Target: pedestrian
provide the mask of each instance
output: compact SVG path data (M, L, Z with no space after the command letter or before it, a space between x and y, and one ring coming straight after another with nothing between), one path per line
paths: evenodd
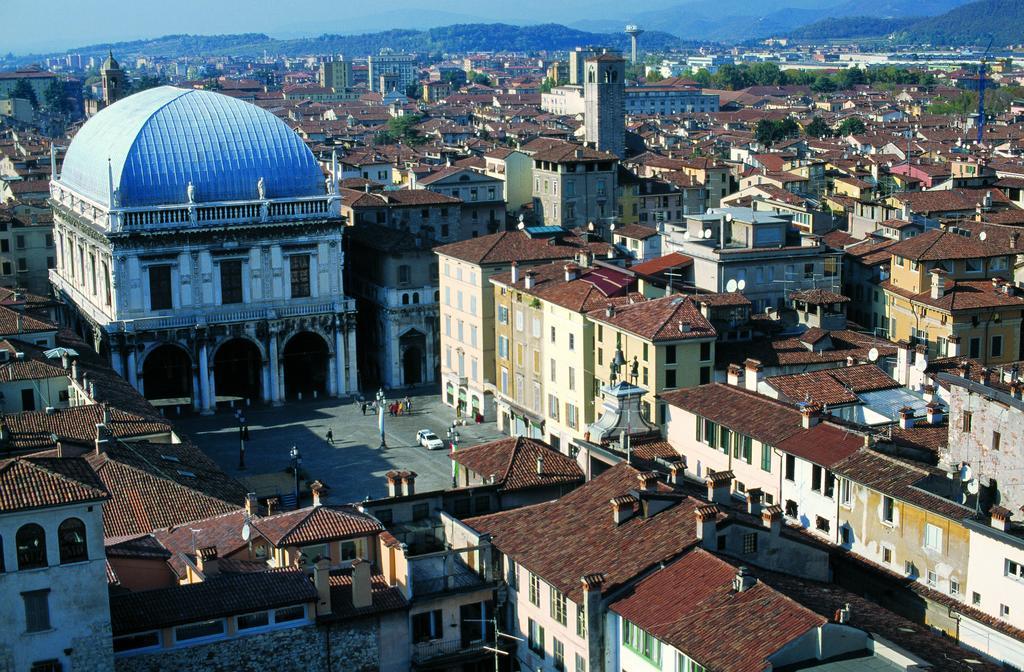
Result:
M361 410L363 415L365 416L367 412L367 405L365 401L361 403Z
M334 443L333 430L329 428L326 434L326 441L332 445L334 445Z
M404 402L407 414L412 412L412 407L411 400L409 396L406 396Z

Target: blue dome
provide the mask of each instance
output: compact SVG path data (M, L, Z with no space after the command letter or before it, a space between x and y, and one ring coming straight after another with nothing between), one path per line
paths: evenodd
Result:
M258 198L257 182L263 177L267 199L324 195L325 189L324 175L311 151L283 121L257 106L213 92L164 86L136 93L99 112L78 131L67 150L59 180L62 185L108 207L108 158L120 207L141 207L188 202L188 183L193 183L196 202L252 200Z

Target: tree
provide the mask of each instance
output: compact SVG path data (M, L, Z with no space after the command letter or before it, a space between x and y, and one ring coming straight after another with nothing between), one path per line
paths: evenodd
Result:
M470 70L468 74L468 79L469 83L473 83L485 86L490 86L491 82L490 77L484 73L482 73Z
M44 91L44 99L46 108L51 112L55 114L68 114L71 110L71 105L68 99L64 84L60 79L52 79Z
M767 62L761 62L750 65L749 74L754 84L762 86L768 86L779 85L783 83L784 77L782 72L776 64Z
M820 138L828 137L832 135L832 130L828 124L819 117L815 116L809 124L804 128L806 135L811 137Z
M793 119L788 117L782 120L760 119L755 128L755 138L759 144L766 146L770 146L776 142L799 134L799 127Z
M10 94L12 98L18 98L28 100L34 109L38 109L39 103L34 89L30 83L24 78L19 78L16 82Z
M712 76L708 70L702 67L693 74L693 79L702 87L707 88L712 85Z
M540 87L540 93L549 93L556 84L554 80L550 77L546 77L542 83Z
M864 84L868 81L863 70L857 67L842 70L837 74L838 85L841 90L846 90L858 85Z
M646 75L645 79L647 83L654 83L659 82L665 79L661 72L655 69L651 69Z
M811 86L811 89L816 92L821 93L833 92L837 89L837 85L830 77L823 75L817 78Z
M415 126L421 122L421 117L417 115L404 115L390 118L387 123L387 130L382 132L379 139L386 144L389 144L401 141L407 144L417 144L423 141Z
M857 135L862 134L866 131L866 127L862 119L858 117L849 117L840 124L838 129L838 133L842 138L850 135Z
M164 81L161 77L152 75L144 75L130 84L130 93L136 93L163 85ZM220 87L220 82L214 79L217 83Z
M720 86L729 90L737 90L742 89L749 85L749 80L746 70L732 64L723 64L712 77L713 81Z

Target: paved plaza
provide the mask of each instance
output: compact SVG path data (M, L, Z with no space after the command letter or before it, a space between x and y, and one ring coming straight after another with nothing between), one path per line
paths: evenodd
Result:
M175 424L230 475L240 480L261 496L292 493L292 478L286 471L291 464L289 453L294 445L301 453L301 475L310 480L318 479L330 486L329 503L341 503L385 496L387 491L384 474L391 469L407 469L417 472L417 491L445 488L451 485L451 463L445 450L428 451L416 443L416 431L429 428L443 439L454 418L453 410L443 405L435 387L411 395L413 413L394 417L385 413L387 448L381 450L376 416L368 409L364 417L360 402L332 400L313 402L294 402L277 407L265 406L247 408L244 413L250 432L245 455L246 470L239 470L239 429L233 411L225 409L212 416L191 416L175 419ZM471 446L501 437L494 422L459 426L460 446ZM326 440L328 429L333 432L334 445Z

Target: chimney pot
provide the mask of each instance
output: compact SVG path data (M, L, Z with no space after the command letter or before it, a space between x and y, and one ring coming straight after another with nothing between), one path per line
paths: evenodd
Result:
M519 279L519 272L518 263L514 260L511 265L511 283L516 284Z
M253 491L246 494L245 501L245 510L247 515L251 517L258 515L258 500L256 495Z
M353 607L357 609L366 608L372 606L371 575L370 563L366 560L361 558L356 558L352 563L352 601Z
M928 423L933 425L940 424L943 420L944 416L941 405L933 400L926 407L927 419Z
M762 509L761 514L762 524L771 531L771 534L776 535L780 534L782 525L783 515L781 506L777 505L773 505Z
M416 472L410 471L405 471L402 475L402 491L405 496L410 496L415 494L415 480L418 475Z
M991 526L996 529L1003 531L1006 531L1010 525L1011 511L1003 507L997 505L992 507L990 510L991 520Z
M717 516L720 510L717 505L712 504L703 506L697 508L695 513L696 517L696 535L702 546L705 550L714 550L717 546L716 532L717 524Z
M706 478L707 494L707 498L714 503L728 504L730 500L730 491L732 482L736 476L731 470L715 472Z
M314 480L310 485L312 496L313 506L317 507L322 505L322 500L324 493L325 487L324 483L318 480Z
M538 455L536 459L536 471L538 475L544 475L544 459L543 455Z
M266 500L267 515L270 516L275 514L280 504L280 501L278 497L271 497Z
M901 429L909 429L913 428L915 419L914 418L914 410L909 407L902 407L899 412L899 425Z
M745 376L746 390L757 392L758 383L763 379L763 364L758 360L748 358L744 363L745 367Z
M632 495L623 495L611 499L613 520L616 525L620 525L633 516L638 499Z
M208 578L219 574L218 558L218 554L216 546L209 546L198 549L196 556L196 564L198 571Z
M801 402L797 404L801 414L801 424L804 429L808 429L812 428L818 424L820 420L820 406L814 403L808 402Z
M753 587L756 583L756 578L749 574L746 566L740 566L734 579L733 584L733 590L736 592L743 592Z
M314 565L314 582L318 597L316 608L316 614L319 616L330 614L332 609L331 604L329 577L329 561L325 559L321 559Z
M728 366L727 377L727 383L732 386L739 386L741 380L743 376L744 369L740 365L733 363Z
M647 471L645 472L640 472L638 475L639 486L641 491L655 491L659 478L658 473L654 471Z

